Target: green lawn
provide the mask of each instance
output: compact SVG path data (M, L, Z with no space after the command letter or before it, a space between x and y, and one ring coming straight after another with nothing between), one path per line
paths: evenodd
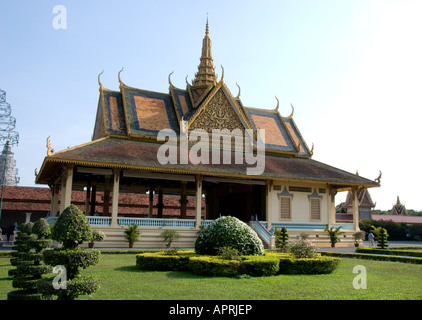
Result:
M135 266L136 258L134 254L103 254L99 264L88 268L82 273L96 275L101 279L100 290L92 296L81 296L80 299L105 300L114 300L183 299L194 300L201 299L236 300L263 299L267 300L276 299L422 299L422 265L390 262L343 258L339 266L332 274L324 275L282 275L267 277L242 278L206 277L196 275L186 272L174 272L140 271ZM8 291L12 290L11 280L8 276L7 271L12 268L9 263L9 258L0 257L0 299L6 299ZM353 288L353 278L358 275L352 272L355 265L361 265L365 267L367 272L367 289L357 290Z

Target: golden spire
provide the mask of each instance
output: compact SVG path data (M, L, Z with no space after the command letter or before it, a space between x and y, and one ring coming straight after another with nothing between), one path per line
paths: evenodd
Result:
M212 44L211 40L209 36L209 32L208 15L207 18L205 33L205 36L203 40L202 53L200 59L200 63L198 67L198 71L195 75L195 79L193 81L193 86L207 86L215 84L217 79L214 68L213 64L212 51Z

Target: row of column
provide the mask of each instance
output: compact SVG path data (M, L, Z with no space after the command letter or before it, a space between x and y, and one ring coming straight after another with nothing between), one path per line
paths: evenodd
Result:
M63 212L71 203L73 176L73 165L69 165L63 174L61 184L59 185L54 185L52 190L51 213L53 216L57 216L58 206L58 199L59 193L61 190L60 208L59 212ZM118 208L120 185L120 170L114 168L113 175L112 201L111 226L118 226ZM201 223L202 193L202 176L196 176L196 201L195 226L199 227ZM181 203L181 218L186 218L187 202L187 183L182 180L180 205ZM110 177L106 177L106 182L104 194L104 208L105 212L108 212L109 201L108 200L110 188ZM91 203L95 203L95 189L94 186L91 195L89 189L87 190L86 209L86 215L89 211L89 198L91 197ZM150 188L149 197L149 217L152 217L153 190ZM163 193L160 189L158 194L162 217L163 199Z
M355 231L359 231L359 212L358 191L358 187L352 187L351 189L352 203L353 225L353 230ZM331 189L330 194L330 215L328 218L328 224L330 228L336 221L335 194L336 196L337 191L335 189Z
M71 202L73 175L73 166L68 166L62 177L61 188L60 212L62 212ZM119 192L120 186L120 172L118 169L114 169L113 176L111 226L117 226ZM202 176L196 176L196 210L195 217L196 221L195 226L199 227L201 223L202 193ZM359 229L359 214L358 191L358 187L352 187L353 224L353 229L357 232ZM328 225L331 226L336 222L335 213L335 200L336 190L331 188L330 195L330 207L328 221ZM266 200L267 222L270 227L272 223L272 219L271 196L270 198L271 183L267 183L266 188ZM186 218L187 199L186 190L186 182L182 182L181 191L181 197L180 201L181 207L181 218ZM54 186L53 190L51 210L53 216L57 213L59 186ZM152 212L153 190L150 190L149 207L149 217L152 217ZM106 191L104 196L108 198L110 187L108 182L108 189L106 185L105 190L108 190L108 195ZM162 189L159 192L159 203L163 196ZM106 178L107 182L111 180Z

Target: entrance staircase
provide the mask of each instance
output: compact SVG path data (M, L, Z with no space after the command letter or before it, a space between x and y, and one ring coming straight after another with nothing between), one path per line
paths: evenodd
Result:
M275 242L273 241L274 237L273 232L268 231L268 229L256 218L255 217L255 221L250 221L250 224L252 228L257 234L258 236L261 240L265 249L271 249L271 248Z

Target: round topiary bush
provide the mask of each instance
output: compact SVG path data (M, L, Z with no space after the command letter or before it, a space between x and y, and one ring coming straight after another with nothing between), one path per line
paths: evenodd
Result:
M92 236L91 230L88 221L86 217L75 205L71 204L61 213L53 227L51 238L64 245L62 246L67 249L75 249L78 245L83 243L83 241L87 241L91 240Z
M230 216L224 216L217 219L207 226L200 230L195 243L195 252L199 254L218 255L220 248L226 247L230 247L239 251L243 255L264 255L264 248L262 242L252 228L245 223L234 217Z

